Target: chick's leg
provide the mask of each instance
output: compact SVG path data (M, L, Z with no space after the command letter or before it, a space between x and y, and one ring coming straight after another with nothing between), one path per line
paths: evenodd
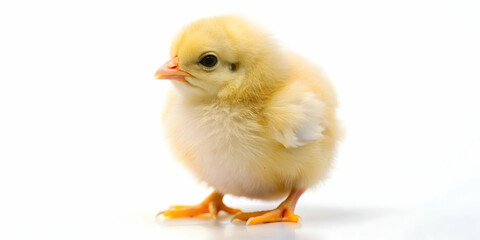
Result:
M183 206L179 205L170 207L168 210L159 212L156 216L163 215L169 218L176 218L197 217L202 216L208 214L212 217L216 216L219 211L224 211L230 214L235 214L241 212L241 210L228 207L223 202L223 194L217 192L213 192L212 194L199 204L191 206Z
M272 222L298 222L299 216L293 213L297 202L300 196L304 193L305 189L301 190L292 190L287 199L282 202L277 208L269 211L261 211L257 212L243 213L239 214L232 218L232 220L239 219L237 220L247 221L247 224L251 225L256 224Z

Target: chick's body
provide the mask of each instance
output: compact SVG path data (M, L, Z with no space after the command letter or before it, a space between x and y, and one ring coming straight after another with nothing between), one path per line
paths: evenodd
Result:
M177 88L170 93L163 116L167 139L177 159L183 162L195 176L212 187L219 193L262 199L272 199L282 197L296 189L307 189L325 177L331 165L338 136L337 123L335 116L336 100L334 92L330 84L322 75L320 71L305 59L295 54L281 50L269 36L242 18L227 16L201 20L188 26L175 40L171 52L172 58L178 58L178 66L173 67L190 74L182 81L172 81ZM213 52L218 59L217 67L213 70L197 67L198 61L205 52Z
M334 118L335 100L330 86L312 66L304 66L305 60L291 54L291 71L284 84L265 102L255 103L231 103L218 100L203 102L190 101L179 96L177 92L172 92L164 112L164 122L168 139L177 158L181 161L200 179L222 193L253 198L270 199L284 195L294 188L300 189L310 187L324 177L331 164L336 140L336 123ZM321 138L309 144L295 148L287 148L275 138L275 127L282 129L282 121L292 121L294 125L302 120L302 104L306 101L319 102L317 111L322 111L322 120L326 127Z

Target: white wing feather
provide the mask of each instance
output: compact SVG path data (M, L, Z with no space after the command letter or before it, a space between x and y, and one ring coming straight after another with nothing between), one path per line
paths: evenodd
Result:
M290 107L298 108L297 109L301 116L291 116L293 124L292 124L291 128L283 129L276 129L274 136L277 141L278 141L287 148L294 148L306 145L319 139L324 136L322 133L325 129L324 109L326 105L311 92L310 93L304 94L297 102L291 103Z

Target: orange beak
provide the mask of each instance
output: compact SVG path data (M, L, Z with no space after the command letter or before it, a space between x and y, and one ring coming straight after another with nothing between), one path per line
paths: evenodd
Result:
M186 82L185 77L192 77L191 75L186 72L179 69L178 70L178 65L179 61L178 57L175 57L170 60L166 62L163 66L160 67L155 74L155 78L160 80L161 79L165 79L181 81Z

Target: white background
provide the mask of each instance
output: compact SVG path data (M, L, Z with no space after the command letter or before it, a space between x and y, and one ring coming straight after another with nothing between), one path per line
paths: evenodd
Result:
M1 1L0 10L0 239L7 239L346 239L480 239L480 163L480 83L480 9L478 1L327 1L282 3L274 1ZM161 135L160 115L169 81L153 81L155 70L167 60L171 37L185 24L201 17L239 12L268 27L287 47L302 54L322 66L336 87L341 104L339 114L347 130L331 178L309 191L300 199L297 213L303 217L302 224L269 224L250 227L229 223L227 217L216 221L163 221L154 219L155 214L173 204L194 204L202 200L211 190L198 183L170 156ZM227 196L227 204L247 210L261 210L275 207L278 202L263 202Z

